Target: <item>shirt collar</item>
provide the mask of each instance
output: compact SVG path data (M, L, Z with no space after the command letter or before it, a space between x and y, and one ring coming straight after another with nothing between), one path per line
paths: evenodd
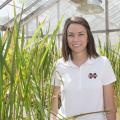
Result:
M97 58L90 57L92 58L88 57L87 61L82 65L90 65L94 63L96 59ZM72 61L70 55L69 58L65 63L65 65L75 67L76 66Z

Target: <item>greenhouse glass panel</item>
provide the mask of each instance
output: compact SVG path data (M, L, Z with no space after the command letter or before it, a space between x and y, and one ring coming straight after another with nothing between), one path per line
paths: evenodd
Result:
M40 21L46 18L46 23L47 25L50 21L51 26L52 26L51 32L53 31L52 29L54 29L59 19L63 17L64 16L63 22L62 24L59 32L62 33L62 31L64 24L65 20L69 17L74 16L82 16L86 18L89 22L93 31L98 30L104 30L105 28L105 14L104 16L105 12L104 11L100 14L85 14L78 10L76 5L72 2L69 0L70 1L66 0L58 0L60 1L56 3L56 4L49 8L41 14L39 14L39 19ZM102 6L104 10L104 1L102 5ZM43 31L45 31L44 29Z
M116 29L116 28L120 29L120 0L109 0L109 7L108 5L109 9L108 13L109 11L109 28L112 29Z
M22 0L24 1L24 5L23 7L23 2L19 1L21 0L16 0L15 3L16 14L18 15L21 11L22 9L22 5L24 10L23 11L22 19L23 19L32 13L33 15L32 11L33 12L47 2L49 0ZM1 20L0 25L4 25L8 23L9 23L9 24L13 22L14 14L13 10L14 12L14 4L12 0L10 3L9 3L0 10L0 12Z
M7 0L0 0L0 7L5 1Z
M14 17L13 7L14 5L13 6L13 1L12 1L6 5L2 8L0 10L0 25L4 25L6 23L11 19ZM21 8L19 4L16 4L16 14L18 14L21 10Z

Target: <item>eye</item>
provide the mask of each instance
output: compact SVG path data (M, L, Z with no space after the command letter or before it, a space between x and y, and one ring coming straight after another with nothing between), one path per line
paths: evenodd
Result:
M81 33L78 35L81 36L85 34Z
M71 34L66 35L69 37L73 37L75 35Z

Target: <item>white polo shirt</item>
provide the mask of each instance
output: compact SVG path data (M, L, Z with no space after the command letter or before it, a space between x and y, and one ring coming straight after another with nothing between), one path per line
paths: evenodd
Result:
M69 58L69 60L65 62L62 58L57 61L56 68L52 78L52 85L59 86L60 86L61 94L61 99L62 103L59 113L63 115L64 117L69 116L77 115L91 112L102 111L104 110L103 99L103 86L111 83L115 81L116 79L113 70L109 61L106 57L102 56L101 56L97 58L90 58L83 64L79 67L74 64ZM80 117L75 120L106 120L105 114L103 113L99 113L95 114L91 114Z

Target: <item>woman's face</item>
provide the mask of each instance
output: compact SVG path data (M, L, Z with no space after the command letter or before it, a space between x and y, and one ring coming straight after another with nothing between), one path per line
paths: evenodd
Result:
M72 50L72 54L85 53L83 52L87 53L87 47L86 49L88 41L88 37L87 32L85 27L79 24L76 24L74 23L70 25L69 26L67 30L67 39L69 48Z

